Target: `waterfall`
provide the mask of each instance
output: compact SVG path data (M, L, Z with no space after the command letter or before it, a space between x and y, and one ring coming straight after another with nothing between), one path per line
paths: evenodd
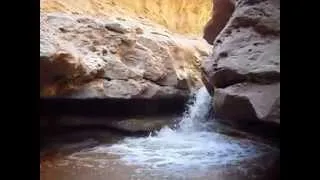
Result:
M207 128L208 124L213 120L208 118L212 103L212 99L206 89L203 87L196 92L191 98L183 115L175 128L164 127L153 135L146 137L128 137L117 143L112 145L104 145L96 147L93 151L95 153L109 153L119 155L121 160L128 164L142 166L144 170L157 169L155 170L163 169L178 172L183 172L186 170L204 169L209 167L233 164L237 163L243 159L254 156L260 153L264 152L263 148L255 143L245 139L241 140L214 132Z
M197 92L191 100L192 101L188 104L187 109L184 113L183 117L178 125L179 129L177 130L189 132L205 130L207 126L209 113L212 105L212 99L205 87L201 87Z

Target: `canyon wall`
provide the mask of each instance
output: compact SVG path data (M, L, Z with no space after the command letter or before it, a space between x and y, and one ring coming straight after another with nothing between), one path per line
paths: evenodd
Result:
M215 112L218 118L228 120L235 122L256 121L262 121L280 124L280 0L214 0L214 9L212 18L206 25L204 29L204 38L211 44L213 44L213 53L202 62L203 74L203 79L209 91L214 93L214 100Z
M211 15L212 4L211 0L77 0L41 0L41 10L45 12L62 12L76 14L96 15L103 16L109 16L122 15L140 18L147 18L156 23L163 25L171 31L186 34L201 34L203 27Z

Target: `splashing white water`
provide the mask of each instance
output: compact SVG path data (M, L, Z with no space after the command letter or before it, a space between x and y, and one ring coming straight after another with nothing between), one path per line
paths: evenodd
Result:
M233 164L240 160L257 155L261 152L258 146L248 140L240 140L217 133L211 132L206 128L208 119L208 114L210 110L211 97L203 86L196 94L192 102L188 107L176 129L172 129L168 127L163 128L153 136L137 138L130 137L125 139L117 144L110 146L99 146L92 151L95 153L114 153L120 155L122 160L129 164L133 164L142 166L146 168L157 169L165 168L173 171L185 170L188 168L198 168L202 169L214 165L222 165Z
M188 106L188 107L183 116L182 119L179 124L179 131L188 132L195 132L205 130L207 126L207 119L210 109L212 101L211 102L212 99L204 86L203 88L199 89L195 96L193 100Z

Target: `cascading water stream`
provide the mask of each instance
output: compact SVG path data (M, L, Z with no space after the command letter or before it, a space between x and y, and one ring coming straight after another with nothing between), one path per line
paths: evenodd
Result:
M119 155L121 160L127 164L132 165L142 166L144 170L149 169L162 169L169 171L181 172L192 169L203 169L214 166L232 165L246 158L256 156L267 151L268 147L245 139L237 139L211 131L208 127L212 121L208 121L208 117L212 102L212 100L206 89L203 87L191 98L191 102L187 107L187 109L175 128L164 127L153 135L146 137L129 137L115 144L95 147L91 152L96 153L110 153Z
M205 87L201 87L198 91L192 99L191 97L191 101L190 103L187 107L187 109L178 125L179 128L178 131L191 132L205 131L207 129L208 117L210 109L211 109L212 99Z

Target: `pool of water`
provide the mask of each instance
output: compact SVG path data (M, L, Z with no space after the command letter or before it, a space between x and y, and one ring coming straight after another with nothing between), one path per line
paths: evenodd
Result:
M264 143L250 139L228 136L214 131L211 127L216 125L212 123L215 119L208 119L211 106L211 98L205 88L201 88L191 99L184 114L181 118L176 119L177 124L173 127L167 126L158 131L153 133L146 137L127 137L119 139L116 142L100 144L90 148L80 149L68 155L61 156L50 161L45 161L41 163L41 179L45 180L58 179L87 179L98 180L103 179L118 180L125 179L155 180L166 179L172 180L179 179L220 179L224 180L241 179L263 179L266 175L270 175L270 170L274 167L276 162L279 158L279 149Z
M52 180L56 179L63 180L148 180L183 180L210 180L214 179L221 180L258 180L265 179L266 175L273 175L271 170L279 156L279 150L268 147L262 147L254 150L261 152L256 154L250 149L247 153L244 149L239 152L233 152L242 146L234 148L232 144L229 148L231 151L214 149L218 153L215 155L205 147L197 148L193 150L187 147L184 151L178 151L177 146L171 146L171 151L169 147L168 155L156 145L153 147L157 149L148 151L144 149L138 154L135 152L128 153L128 150L124 150L126 145L122 145L127 141L139 141L144 142L139 138L130 139L126 138L114 144L104 145L99 145L93 148L79 150L68 155L57 156L48 158L44 158L40 165L41 172L40 176L42 180ZM242 142L251 143L250 140L243 139L238 141L234 139L238 144ZM249 146L256 146L254 143ZM157 144L156 139L153 143ZM131 148L135 149L138 147L131 147ZM158 155L162 152L162 156ZM225 156L217 154L225 154ZM271 177L266 179L271 180Z

